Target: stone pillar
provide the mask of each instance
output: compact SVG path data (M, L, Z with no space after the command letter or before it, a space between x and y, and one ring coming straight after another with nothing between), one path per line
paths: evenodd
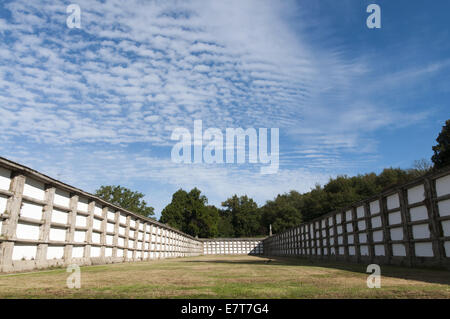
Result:
M1 237L5 240L0 245L0 270L4 272L8 272L13 270L12 259L14 245L14 241L16 238L16 230L22 203L22 196L26 177L21 174L13 174L11 181L9 190L12 194L12 196L8 198L6 208L5 215L6 219L3 221Z
M89 265L91 262L91 254L92 236L93 224L95 205L95 201L90 201L88 205L88 211L89 215L87 219L87 225L86 240L85 238L86 243L84 251L84 256L85 260Z
M106 253L105 255L107 242L106 240L107 234L107 224L108 206L107 208L106 206L102 208L102 213L101 232L100 242L101 244L101 255L100 255L104 263L105 261L106 263Z
M115 214L114 234L113 241L113 251L112 253L113 259L118 258L117 254L118 244L120 221L120 211L116 211Z
M408 209L407 193L406 189L400 189L398 193L399 194L400 210L402 219L402 223L404 240L405 249L406 253L407 265L409 266L413 266L415 258L415 254L414 245L412 241L412 233L410 224L410 219Z
M444 236L442 229L440 225L439 218L437 203L433 199L437 197L434 183L427 178L424 183L425 195L425 203L427 210L429 221L430 237L432 241L432 246L434 257L439 265L443 265L446 257L444 244L444 240L440 241L440 238Z
M66 240L68 244L65 247L64 252L64 256L65 264L68 265L72 263L72 254L74 239L76 219L78 203L78 199L79 199L78 195L72 194L70 194L70 201L69 208L70 206L70 211L68 215L68 223L69 227L66 233Z
M48 267L47 254L49 235L51 224L51 217L53 209L53 204L55 192L55 188L46 184L45 191L45 205L43 209L42 219L43 223L40 225L39 229L40 233L39 238L40 243L37 245L36 264L37 268L44 268Z

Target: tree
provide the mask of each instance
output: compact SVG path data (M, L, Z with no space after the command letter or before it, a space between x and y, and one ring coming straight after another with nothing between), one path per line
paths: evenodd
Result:
M112 185L113 186L102 186L96 191L96 195L104 200L109 202L113 204L140 215L147 217L152 217L154 214L154 208L146 205L148 204L143 199L145 195L137 191L133 191L129 189L124 187Z
M236 195L221 203L231 218L231 224L232 222L235 237L251 237L265 234L264 233L261 223L261 215L257 205L253 200L245 195L240 197Z
M446 121L446 123L436 140L438 144L432 147L434 154L431 159L434 164L434 168L439 169L445 166L450 165L450 119Z
M216 207L207 205L208 201L205 195L201 195L201 190L194 188L189 193L181 189L174 193L172 197L172 201L164 208L161 214L160 222L165 223L182 231L192 236L207 237L215 237L218 233L219 212Z

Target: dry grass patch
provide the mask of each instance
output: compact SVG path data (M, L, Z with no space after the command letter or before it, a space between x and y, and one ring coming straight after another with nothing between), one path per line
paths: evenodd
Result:
M369 289L366 285L365 265L313 262L304 259L288 258L277 258L266 264L267 259L251 256L203 256L191 258L184 258L144 262L81 267L81 289L67 289L66 280L69 274L63 268L50 271L10 275L0 275L0 298L450 298L450 275L449 271L416 269L387 266L382 266L382 289Z

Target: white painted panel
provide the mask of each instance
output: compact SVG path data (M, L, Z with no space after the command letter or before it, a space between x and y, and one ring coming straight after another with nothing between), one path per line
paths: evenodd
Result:
M50 240L55 241L65 241L66 239L66 229L56 228L52 228L54 227L50 228L49 237Z
M144 235L143 232L139 232L138 235L138 239L142 240Z
M375 245L374 248L375 252L375 256L384 256L385 254L385 252L384 245Z
M332 226L334 223L333 219L334 218L330 217L328 219L329 226Z
M432 244L427 242L425 243L415 243L415 253L417 257L433 257L434 255L432 249Z
M446 241L444 244L446 255L446 257L450 257L450 241Z
M112 257L112 255L113 249L111 248L107 248L109 247L105 248L105 257Z
M115 221L115 213L113 211L109 210L108 209L107 215L107 219L109 219Z
M360 206L358 207L357 208L357 218L361 218L365 216L364 210L364 206Z
M145 253L144 251L144 259L148 259L149 255L150 254L146 251Z
M87 226L87 217L85 216L77 215L76 218L76 226L85 227Z
M59 189L56 189L54 197L54 204L55 204L66 207L70 207L70 193Z
M91 246L90 253L91 256L89 257L100 257L101 255L101 248L96 246Z
M347 222L346 227L347 232L353 232L353 227L352 223L348 223Z
M353 256L354 254L355 256L355 246L349 246L349 255Z
M111 223L107 223L107 232L109 232L113 233L115 228L115 225Z
M353 244L354 242L354 235L349 235L348 234L347 239L348 244Z
M389 221L389 225L400 224L402 221L401 217L401 213L398 211L399 212L394 212L389 214L388 217Z
M101 217L102 215L102 207L98 204L96 204L94 208L94 214Z
M337 234L342 234L343 230L342 226L340 225L338 226L337 227Z
M93 229L101 230L101 227L102 221L98 219L94 218L93 221Z
M120 213L119 222L119 223L124 224L126 224L126 215L122 213Z
M430 237L430 233L428 224L422 224L418 225L414 225L412 226L413 238L416 239L421 239L428 238Z
M132 253L134 253L130 250L128 250L127 253L127 258L131 259L132 257Z
M369 254L368 246L367 245L364 245L360 246L360 252L361 256L368 256Z
M101 234L96 232L92 232L92 241L93 243L100 244L101 242Z
M35 259L37 250L37 246L35 245L27 245L15 244L13 249L12 260L30 260Z
M338 236L338 245L342 245L343 243L343 236Z
M86 238L86 232L84 231L75 231L74 236L74 241L77 242L85 242Z
M408 196L408 203L411 204L423 201L425 198L425 194L424 185L420 185L416 186L407 190Z
M41 220L42 218L42 214L43 206L25 202L23 202L21 207L20 216L22 217L33 218L31 219Z
M113 238L115 238L111 235L107 235L106 238L106 244L109 245L113 245Z
M77 206L78 210L85 212L88 212L88 200L87 198L79 197L78 201L78 205Z
M47 257L46 255L47 260L56 259L62 259L64 256L64 246L48 246L47 251Z
M415 207L410 209L410 217L411 221L414 221L428 219L428 215L427 210L425 206L418 206L420 207Z
M450 236L450 220L446 220L441 222L444 235L445 236Z
M45 199L45 192L44 183L38 181L31 178L27 177L25 183L23 193L26 196L28 196L36 199L43 200Z
M119 237L118 240L118 245L122 247L124 247L124 238L123 237Z
M383 232L384 231L381 230L373 232L373 240L374 242L378 242L383 241Z
M362 233L360 234L359 235L359 243L366 243L367 241L367 235L366 233Z
M339 224L342 222L342 215L341 214L337 214L336 217L336 223ZM311 230L312 232L312 229Z
M365 230L366 228L366 224L364 220L360 220L362 221L358 221L358 229L361 230Z
M393 256L406 256L406 252L404 244L393 244L392 246Z
M16 234L17 238L22 239L38 240L39 238L39 226L37 225L32 225L26 224L19 222L16 229Z
M144 224L142 221L139 225L139 230L144 231Z
M5 213L6 209L7 201L7 197L2 195L0 195L0 215L3 215Z
M403 240L403 229L401 228L392 228L391 230L390 228L391 240Z
M391 195L387 197L387 206L388 210L395 209L400 207L399 196L397 193L392 195Z
M137 244L137 249L141 250L142 248L142 242L139 241Z
M382 225L381 217L379 216L375 217L371 219L372 228L374 228L381 227Z
M69 214L66 212L61 211L56 209L53 209L51 217L51 221L55 223L67 224Z
M352 212L353 211L349 210L347 211L346 212L346 221L351 221L352 219Z
M72 249L72 258L82 258L84 255L84 247L82 246L74 246Z
M332 236L334 235L334 228L330 228L329 231L329 235Z
M134 238L135 234L136 233L132 230L129 230L129 238Z
M125 235L125 229L126 231L125 227L119 226L119 234L121 235Z
M379 202L377 199L376 201L370 202L370 214L372 215L376 214L380 212L380 207Z
M438 201L439 215L443 217L444 216L449 216L450 214L450 199L442 201Z
M2 167L0 167L0 188L4 190L9 190L10 186L11 178L10 180L11 175L11 171L6 169Z
M437 196L441 196L445 195L450 194L450 175L447 175L436 180L436 190Z
M136 228L136 220L132 218L130 220L130 227L135 228Z
M123 257L124 251L123 249L117 249L117 257Z

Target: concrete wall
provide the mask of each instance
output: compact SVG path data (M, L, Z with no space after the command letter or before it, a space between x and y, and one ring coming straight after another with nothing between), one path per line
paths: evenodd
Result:
M279 234L274 235L264 240L264 254L270 256L301 256L325 259L350 261L366 263L393 264L399 264L409 266L429 266L434 265L450 268L450 167L443 170L398 187L387 191L363 201L355 203L348 208L330 213L314 220Z
M196 256L203 254L203 242L168 226L117 207L83 191L57 181L35 171L0 157L0 272L18 271L66 265L74 263L84 265L188 256Z
M202 239L203 243L203 255L234 255L238 254L255 255L261 255L264 253L263 242L263 238L218 238L214 239Z

